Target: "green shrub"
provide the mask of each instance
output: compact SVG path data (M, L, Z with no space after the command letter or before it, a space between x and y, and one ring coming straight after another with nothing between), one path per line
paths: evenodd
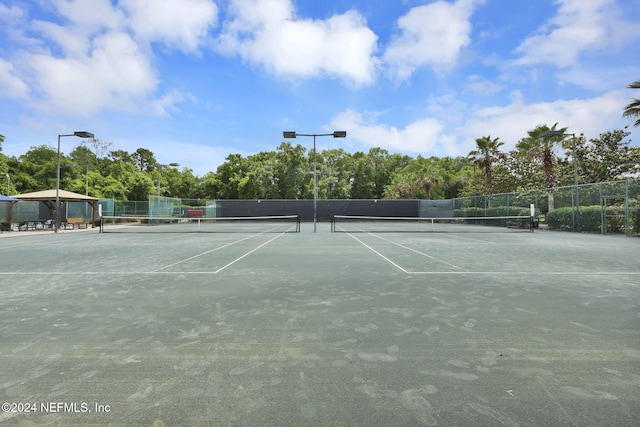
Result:
M631 208L629 213L630 217L631 233L635 235L639 235L640 233L640 207L635 207Z
M601 232L602 228L602 206L580 206L580 228L582 232ZM573 217L575 210L570 207L559 208L547 213L546 218L546 222L550 228L557 230L573 231L574 227ZM624 210L624 206L612 206L607 208L607 232L614 232L623 231L625 225ZM632 223L636 220L632 217Z
M573 230L573 209L569 207L555 209L547 213L545 219L547 225L552 229L556 230L569 231Z
M582 232L601 232L602 216L602 208L599 206L580 206L580 227Z
M511 216L530 216L530 208L514 207L498 207L490 208L470 207L459 209L454 210L454 217L488 217Z

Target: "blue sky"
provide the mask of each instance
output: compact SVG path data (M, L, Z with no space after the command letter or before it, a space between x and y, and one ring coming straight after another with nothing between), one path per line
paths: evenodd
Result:
M554 124L590 138L633 123L621 117L624 106L639 95L626 86L640 78L640 6L636 0L519 0L395 1L355 0L0 0L0 134L4 135L3 153L20 156L32 146L57 144L57 135L86 129L115 149L134 151L140 147L151 149L160 163L176 162L200 176L216 169L231 152L245 155L277 149L285 129L308 134L347 130L347 139L318 138L318 149L342 147L351 153L377 147L413 156L467 155L481 136L499 137L508 150L538 124ZM68 154L81 140L64 137L61 150ZM640 129L629 126L633 146L640 143ZM310 137L290 141L312 147Z

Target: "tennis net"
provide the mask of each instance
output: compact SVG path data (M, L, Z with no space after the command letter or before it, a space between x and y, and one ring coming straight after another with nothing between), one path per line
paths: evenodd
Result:
M204 233L210 232L229 233L282 233L289 232L294 233L300 231L300 220L298 215L284 215L278 216L229 217L211 218L140 217L136 216L102 216L99 230L103 233Z
M365 232L467 232L475 233L492 232L533 232L534 226L532 218L527 216L470 217L434 218L408 217L385 217L333 215L331 223L331 232L346 232L350 233Z

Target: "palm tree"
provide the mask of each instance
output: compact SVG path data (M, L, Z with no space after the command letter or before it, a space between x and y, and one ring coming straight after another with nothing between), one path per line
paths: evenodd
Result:
M393 183L386 185L384 190L383 197L389 199L412 199L414 190L413 184L404 177L402 178L396 178Z
M407 198L409 199L418 198L431 199L431 192L434 186L439 186L442 182L441 172L425 159L420 156L418 159L407 166L395 175L390 185L385 186L384 198L401 199Z
M421 189L424 193L424 198L430 201L431 197L431 192L434 186L438 186L442 184L443 178L440 171L439 171L434 167L428 164L428 166L416 173L413 181L416 188Z
M468 156L469 161L476 164L485 174L486 192L489 196L489 207L491 207L491 196L493 193L493 163L507 156L498 149L505 143L499 141L499 138L491 139L490 135L475 140L477 147L477 149L470 152Z
M534 129L527 132L528 136L517 143L516 148L526 155L539 158L542 163L545 177L545 185L548 190L548 211L554 210L554 201L555 173L555 155L554 151L557 146L562 146L564 139L564 134L567 128L556 129L558 123L556 123L550 128L545 125L539 125ZM549 131L556 131L561 134L549 137L543 137L542 134Z
M635 98L625 108L623 115L623 117L638 118L633 125L637 127L640 126L640 99ZM635 89L640 89L640 79L628 85L628 88Z

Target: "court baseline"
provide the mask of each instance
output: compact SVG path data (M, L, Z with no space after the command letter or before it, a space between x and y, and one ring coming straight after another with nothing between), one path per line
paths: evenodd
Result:
M388 261L393 265L405 273L418 275L422 274L437 275L496 275L519 276L529 276L533 274L543 276L640 276L640 272L621 272L601 271L579 272L541 271L519 271L515 272L503 271L451 271L415 272L407 271L389 260ZM245 257L250 254L248 253L233 261L220 269L212 271L105 271L41 272L0 272L0 276L70 276L117 275L125 276L146 275L204 275L215 274Z

